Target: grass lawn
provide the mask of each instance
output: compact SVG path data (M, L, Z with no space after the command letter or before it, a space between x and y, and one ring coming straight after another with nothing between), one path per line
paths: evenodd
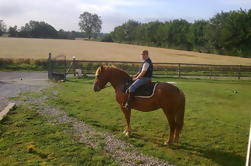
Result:
M35 110L37 108L29 108L24 105L11 112L11 113L0 122L0 165L3 166L18 166L23 165L27 166L54 165L62 166L79 165L101 165L116 165L112 160L108 158L99 150L95 150L87 147L83 144L77 142L71 135L67 133L67 124L62 125L58 125L50 123L44 118L39 115Z
M161 110L145 113L134 110L132 112L132 123L133 135L129 138L125 138L122 134L125 123L123 115L115 101L114 91L112 87L105 89L95 94L92 89L93 79L70 79L64 83L60 83L56 88L59 92L56 97L48 103L59 107L64 110L70 115L86 122L100 129L111 131L119 137L133 144L145 153L161 158L177 165L227 165L229 166L244 165L245 161L250 119L250 115L251 81L239 80L206 80L184 79L177 79L171 78L169 79L154 79L160 81L173 81L177 82L177 86L183 90L186 96L186 101L185 124L181 137L180 143L176 144L171 147L167 147L162 145L168 135L169 128L165 117Z

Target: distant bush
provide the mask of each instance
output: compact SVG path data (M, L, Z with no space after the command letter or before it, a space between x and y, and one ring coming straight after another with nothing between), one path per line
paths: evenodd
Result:
M108 35L103 36L100 41L103 42L113 42L113 40L111 34L106 34Z
M43 59L14 59L4 58L0 58L0 70L9 71L17 70L21 70L30 71L30 70L35 71L44 71L48 69L48 64L47 60Z

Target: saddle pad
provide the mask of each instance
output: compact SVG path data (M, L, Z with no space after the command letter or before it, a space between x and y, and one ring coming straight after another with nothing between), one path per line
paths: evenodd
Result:
M134 96L136 97L149 98L153 96L155 89L158 83L156 82L151 82L153 83L148 83L144 85L143 85L136 89Z
M136 89L135 93L134 94L135 97L149 98L153 96L156 85L157 87L158 82L150 82L152 83L148 83L143 85ZM126 93L126 91L131 84L132 82L128 83L126 83L124 87L123 92Z

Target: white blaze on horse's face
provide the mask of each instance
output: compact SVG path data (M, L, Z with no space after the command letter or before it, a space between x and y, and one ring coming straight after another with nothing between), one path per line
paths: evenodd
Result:
M104 67L102 66L98 68L95 75L96 77L94 84L94 88L92 89L96 92L99 91L104 88L104 87L107 82L106 82L102 73L104 69L103 69Z

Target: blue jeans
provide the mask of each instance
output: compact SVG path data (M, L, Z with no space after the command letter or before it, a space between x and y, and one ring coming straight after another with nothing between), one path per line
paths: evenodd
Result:
M150 80L152 79L149 77L144 77L142 78L137 80L128 88L129 92L130 93L134 93L136 89L142 85L143 85L149 81Z

